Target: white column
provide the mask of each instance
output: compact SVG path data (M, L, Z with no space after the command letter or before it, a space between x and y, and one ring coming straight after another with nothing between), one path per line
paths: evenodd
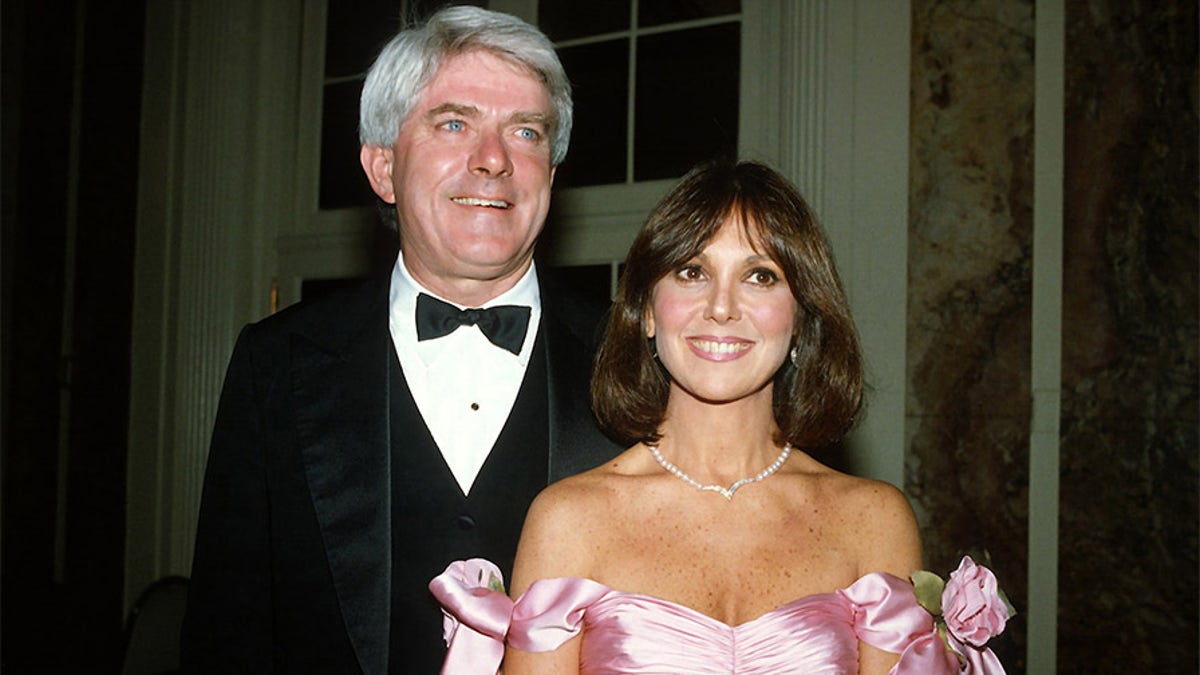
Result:
M762 42L743 46L743 97L753 105L741 124L743 155L769 160L795 182L827 230L861 337L868 379L872 388L868 415L846 442L851 471L902 486L904 473L904 409L907 270L910 2L798 0L747 4L746 22L755 22ZM780 55L774 64L755 57L755 52L772 53L772 46Z
M174 0L148 3L140 159L138 228L135 273L126 536L126 605L151 581L166 574L188 574L207 448L226 363L240 325L265 315L274 263L269 244L280 219L285 218L295 180L288 177L294 153L295 86L300 14L295 0L215 0L199 4Z
M851 146L851 192L847 206L852 227L846 246L834 246L860 334L870 392L866 417L849 440L851 466L856 473L904 487L906 356L907 352L908 224L911 51L911 3L907 0L859 0L854 7L852 64L848 72L843 64L829 74L829 90L854 87L851 134L837 141ZM847 83L847 72L854 73Z
M1035 10L1036 34L1034 138L1034 205L1031 372L1032 403L1030 449L1027 626L1027 671L1033 673L1056 673L1058 580L1059 468L1061 381L1063 227L1064 79L1064 10L1062 0L1038 0Z

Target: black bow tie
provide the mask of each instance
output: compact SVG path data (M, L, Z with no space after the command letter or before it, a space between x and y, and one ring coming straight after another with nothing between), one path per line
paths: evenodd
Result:
M493 344L514 354L519 354L526 335L531 310L529 306L505 305L482 309L473 308L463 310L421 292L416 299L416 325L418 341L437 338L450 334L462 325L477 325L483 333Z

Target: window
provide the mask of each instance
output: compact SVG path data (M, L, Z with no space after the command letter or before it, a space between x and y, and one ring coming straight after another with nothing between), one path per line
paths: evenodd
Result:
M740 35L740 0L717 0L667 3L634 0L606 3L583 3L570 0L541 0L538 5L538 24L555 43L573 85L576 113L571 150L555 181L558 187L627 183L679 177L698 162L720 155L735 155L737 147Z

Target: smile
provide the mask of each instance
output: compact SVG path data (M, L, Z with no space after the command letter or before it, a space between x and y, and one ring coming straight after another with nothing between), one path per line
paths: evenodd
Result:
M740 341L733 342L698 339L693 338L688 340L689 343L694 349L707 355L722 357L734 356L746 351L752 347L752 343Z
M485 199L470 197L453 197L452 201L458 204L470 206L478 206L505 209L511 208L512 205L508 202L496 199Z

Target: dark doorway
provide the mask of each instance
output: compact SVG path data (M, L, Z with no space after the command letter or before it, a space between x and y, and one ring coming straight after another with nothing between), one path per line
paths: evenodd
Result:
M0 670L17 673L111 673L119 670L123 645L123 587L126 447L128 421L130 344L144 16L143 1L4 0L2 26L3 165L0 318L3 330L0 474L2 478L2 646Z

